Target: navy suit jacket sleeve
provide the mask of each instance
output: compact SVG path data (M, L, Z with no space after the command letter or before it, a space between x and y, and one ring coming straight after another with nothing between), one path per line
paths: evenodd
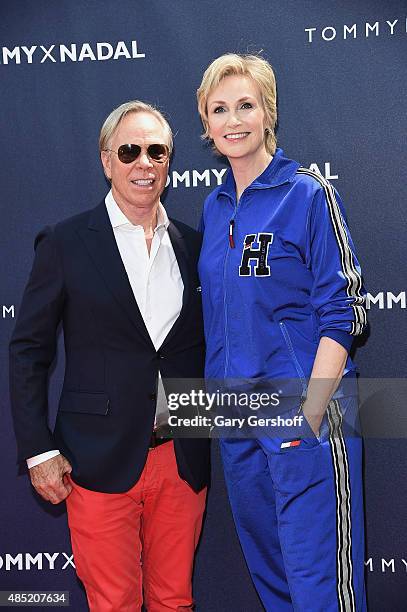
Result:
M62 317L64 301L64 286L62 264L55 245L52 228L48 227L39 233L35 241L35 258L29 279L25 289L16 324L10 343L10 386L11 404L17 441L18 460L22 461L28 457L56 448L47 420L48 373L56 352L57 329Z

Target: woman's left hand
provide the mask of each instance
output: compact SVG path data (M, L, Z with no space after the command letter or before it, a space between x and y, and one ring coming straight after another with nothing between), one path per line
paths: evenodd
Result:
M307 397L303 405L303 414L315 435L319 437L320 426L327 407L342 377L348 353L345 348L340 344L329 337L321 337L307 389Z
M320 413L316 413L315 411L310 409L306 401L303 406L303 410L302 410L304 418L307 420L308 424L317 438L320 434L320 428L322 420L323 420L324 412Z

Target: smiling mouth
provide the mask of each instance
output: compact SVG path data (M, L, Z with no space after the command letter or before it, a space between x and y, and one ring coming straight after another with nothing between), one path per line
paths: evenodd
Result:
M233 133L225 135L224 138L230 140L239 140L244 138L248 136L249 134L249 132L244 132L240 133Z
M154 179L136 179L131 181L132 183L133 184L138 186L145 187L151 186L154 181Z

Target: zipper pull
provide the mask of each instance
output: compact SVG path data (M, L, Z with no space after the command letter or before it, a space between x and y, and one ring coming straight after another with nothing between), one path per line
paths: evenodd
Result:
M234 240L233 233L235 222L233 219L231 219L229 225L229 242L230 248L235 248L235 244Z

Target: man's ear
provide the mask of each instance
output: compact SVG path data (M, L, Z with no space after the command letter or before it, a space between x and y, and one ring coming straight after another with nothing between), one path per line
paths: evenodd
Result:
M108 151L101 151L100 156L101 156L101 160L104 170L104 172L109 181L110 179L111 181L111 153Z

